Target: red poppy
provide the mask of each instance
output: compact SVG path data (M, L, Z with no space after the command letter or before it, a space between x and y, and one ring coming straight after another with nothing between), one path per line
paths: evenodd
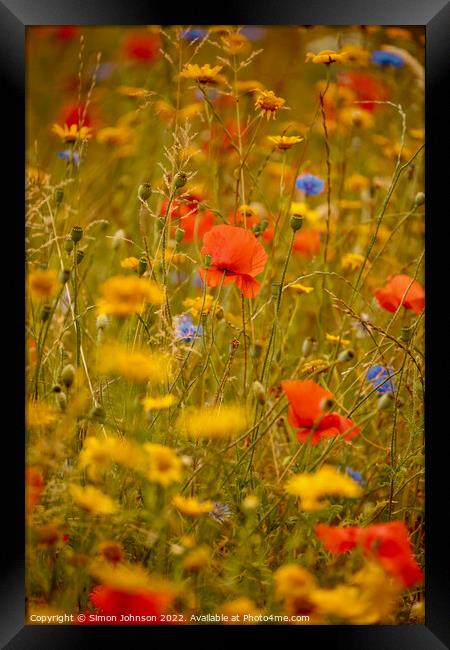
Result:
M390 278L385 287L375 289L374 295L380 307L390 312L395 312L400 305L415 312L417 314L421 314L425 305L425 293L420 283L407 275L398 275Z
M159 34L152 33L145 31L136 31L128 34L125 38L123 44L123 48L125 55L127 58L135 61L148 63L153 61L160 57L161 40Z
M315 529L316 533L330 552L340 554L353 549L359 544L365 554L374 556L384 569L398 580L406 587L410 587L422 581L423 574L412 553L406 526L400 521L392 522L365 527L340 527L317 524Z
M224 284L236 283L243 296L253 298L260 292L260 283L254 278L264 270L267 259L267 254L261 244L250 230L225 224L220 225L215 226L204 235L203 240L204 245L201 250L202 254L209 254L211 258L211 266L207 269L200 269L200 274L203 280L206 278L208 286L214 287L219 285L223 280Z
M338 85L352 89L356 94L358 100L369 102L358 105L365 110L372 111L377 108L377 104L371 103L370 100L384 101L389 99L390 95L390 89L386 84L367 74L350 71L338 73Z
M176 200L172 203L171 219L176 221L174 227L178 226L185 230L184 241L190 243L198 239L203 238L204 234L214 226L214 215L210 210L200 211L198 207L200 197L193 195L189 195L183 198L183 202ZM166 215L168 204L168 199L163 203L160 213L162 217Z
M44 485L44 481L41 473L36 469L32 467L28 467L26 470L26 509L27 513L31 513L34 507L39 501Z
M120 621L122 615L145 616L156 616L157 621L132 621L132 624L161 624L159 619L162 613L166 611L173 598L172 594L164 592L144 590L133 593L113 589L104 585L99 585L91 591L89 597L92 604L98 611L99 614L106 616L114 616L119 620L113 621L90 621L88 612L83 624L130 624L126 621Z
M64 42L69 41L75 38L79 32L79 28L75 26L71 25L65 25L55 28L54 34L57 39Z
M281 382L282 387L289 400L288 421L294 427L299 428L296 434L299 441L308 442L313 445L317 444L322 438L342 435L345 440L351 440L360 433L361 428L355 425L353 421L335 412L326 412L326 401L334 398L333 394L311 380L286 380Z
M294 241L293 250L301 256L310 258L316 255L320 252L320 231L315 229L307 229L305 230L301 229L297 234Z
M92 127L92 116L85 108L84 104L71 103L64 106L61 110L57 122L60 124L67 124L67 126L78 125L88 127Z

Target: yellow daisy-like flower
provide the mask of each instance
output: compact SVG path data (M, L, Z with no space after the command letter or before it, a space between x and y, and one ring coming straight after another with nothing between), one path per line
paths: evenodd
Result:
M55 408L43 402L28 401L26 408L26 420L27 426L31 429L46 429L50 427L58 420L59 414Z
M370 112L359 107L347 106L338 111L338 123L348 127L352 127L368 129L374 126L374 117Z
M264 85L260 82L256 80L238 80L236 83L236 89L238 93L245 94L250 94L261 91L265 90Z
M156 410L161 410L169 408L174 405L177 401L176 395L171 394L155 397L146 396L141 400L144 408L145 412Z
M181 77L193 80L202 85L214 85L224 81L224 77L218 73L222 70L222 66L216 66L212 67L208 64L201 66L197 64L186 64L180 75Z
M148 479L165 487L169 486L173 483L179 482L182 478L182 463L180 459L176 454L174 450L166 446L154 443L144 443L143 448L147 455L147 463L146 463Z
M97 308L98 314L126 316L136 313L142 313L147 303L162 305L164 298L163 293L156 284L150 280L129 275L119 275L110 278L100 286L100 290L103 296L97 303Z
M362 495L362 488L352 479L349 476L342 474L331 466L325 465L315 473L304 473L292 476L286 484L285 488L287 493L295 496L301 498L301 508L305 511L314 511L322 509L329 504L323 498L329 495L353 498L358 497Z
M167 596L167 604L168 606L175 596L175 590L173 586L170 582L159 576L147 573L143 566L139 564L132 564L123 562L113 563L103 560L95 560L89 564L89 573L94 577L97 582L112 589L129 594L140 593L144 591L163 591Z
M195 518L203 514L211 512L214 508L214 502L209 500L202 502L195 498L187 498L180 495L175 495L172 500L173 505L178 511L187 516Z
M247 425L246 411L242 406L236 405L222 405L221 407L203 408L188 408L183 411L179 417L176 426L188 436L194 439L205 438L218 439L231 437L244 431Z
M235 621L232 621L232 618L237 616L240 624L253 624L251 620L245 620L243 616L248 615L253 617L261 615L264 611L257 608L253 600L246 597L240 597L222 604L219 608L219 612L228 617L228 621L225 621L226 624L235 624Z
M213 306L214 302L214 298L211 294L206 294L204 302L203 304L203 297L198 297L194 299L188 298L184 300L183 305L188 308L192 315L196 318L198 318L201 312L209 314Z
M208 547L204 546L199 546L191 551L187 554L183 561L183 568L188 571L197 572L206 567L210 564L211 557L211 553Z
M116 91L120 94L133 99L145 99L149 97L154 94L150 91L144 88L131 86L122 85L118 87L117 86Z
M300 371L305 374L318 374L325 371L329 368L329 362L324 359L313 359L302 364Z
M31 296L37 298L49 299L55 292L57 286L58 278L56 271L50 270L35 270L30 273L28 277L28 290Z
M353 174L346 179L345 184L345 188L352 192L356 192L369 188L370 182L368 178L360 174Z
M69 486L69 490L72 497L76 504L81 508L92 514L101 515L106 515L115 513L118 509L118 504L109 497L95 487L89 485L85 487L78 486L73 484Z
M250 205L244 204L238 208L237 213L241 220L244 220L244 218L257 218L258 216L258 211Z
M301 597L311 592L318 586L314 576L301 566L293 563L289 563L280 567L274 572L275 592L275 596L276 600L284 600L288 598L296 598Z
M63 142L68 143L73 143L77 141L82 141L90 139L92 135L92 128L84 126L80 127L76 124L72 124L70 127L65 123L62 128L59 124L54 124L52 128L52 132L58 136Z
M143 459L143 453L140 447L134 442L113 437L102 438L98 438L94 436L90 436L86 438L79 456L78 464L81 469L86 469L91 480L98 480L99 476L98 470L106 470L112 463L116 463L130 469L137 469L142 465Z
M278 149L282 151L290 149L294 145L304 140L304 138L299 136L286 136L268 136L268 138Z
M110 343L104 345L100 348L98 362L98 369L100 373L120 376L131 381L138 383L144 383L150 381L157 383L168 381L172 375L172 361L170 356L161 352L152 352L147 348L136 348L133 350L128 350L126 346Z
M306 203L302 202L295 202L295 201L291 203L290 214L294 214L301 215L312 225L316 224L317 222L321 220L321 216L319 212L315 210L309 208Z
M100 144L104 144L115 147L121 147L131 143L134 138L133 132L127 127L112 126L100 129L97 134L97 142Z
M238 32L232 32L221 37L221 39L224 50L231 54L244 53L248 52L250 48L250 42L246 36Z
M326 336L326 340L333 343L339 343L342 345L348 345L350 344L350 340L345 339L338 336L327 333Z
M343 52L339 53L333 50L323 50L317 53L308 52L306 56L306 62L311 62L314 64L324 64L328 65L332 63L347 63L347 54Z
M362 266L364 262L365 258L364 256L358 253L349 253L344 255L341 261L341 265L344 270L350 270L355 271L359 270Z
M289 289L293 291L298 294L308 294L314 291L314 288L298 283L293 284L289 285Z
M266 116L268 120L275 117L279 109L284 106L286 100L275 95L274 91L261 91L255 103L255 109L259 111L262 117Z
M120 262L120 266L123 268L127 269L136 270L138 266L139 262L139 260L135 257L129 257L124 259Z
M44 185L50 180L50 175L42 170L43 169L30 165L26 165L26 182L30 185Z

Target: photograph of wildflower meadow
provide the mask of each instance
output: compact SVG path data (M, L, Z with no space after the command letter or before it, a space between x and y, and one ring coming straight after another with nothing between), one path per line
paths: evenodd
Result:
M424 30L420 27L358 26L150 26L48 26L27 28L26 161L26 618L27 624L112 625L305 625L418 624L424 621L424 181Z

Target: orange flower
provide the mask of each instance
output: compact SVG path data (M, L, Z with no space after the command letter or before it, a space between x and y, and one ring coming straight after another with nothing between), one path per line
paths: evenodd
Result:
M286 380L281 382L282 387L289 400L288 420L291 425L299 428L296 435L299 441L308 442L313 445L317 444L322 438L343 435L344 440L351 440L359 434L361 428L357 426L349 419L335 412L327 412L327 403L334 398L333 394L311 380Z
M128 59L144 63L149 63L161 57L160 56L161 39L158 33L151 33L145 30L131 31L125 38L123 44L123 48L124 54Z
M407 588L422 581L423 574L412 553L406 526L400 520L387 523L364 527L345 527L329 526L322 524L317 524L315 529L316 533L330 552L340 554L353 549L358 545L362 548L364 554L373 555L386 571L392 575Z
M105 585L101 585L94 588L90 593L90 600L99 613L105 616L115 616L118 621L112 624L127 624L127 622L121 622L121 615L130 615L142 617L147 617L156 616L157 621L153 621L149 618L142 620L133 621L133 624L160 624L160 614L165 611L172 600L172 596L163 592L144 590L134 593L130 593L111 588ZM84 623L89 625L89 615ZM100 623L107 624L111 624L104 622L100 621ZM99 624L99 620L94 623Z
M424 308L425 302L425 294L422 286L415 280L407 275L399 275L389 278L387 285L383 288L377 288L374 292L375 299L382 308L390 312L395 312L401 304L405 309L409 309L413 311L417 314L421 314Z
M40 472L36 469L32 467L28 467L26 470L26 509L27 513L31 513L35 505L39 502L41 493L44 487L44 481Z
M214 223L214 215L211 211L207 210L200 212L198 206L200 198L193 194L183 197L183 202L177 200L173 201L171 215L172 221L177 220L176 225L185 230L183 242L190 243L203 237L205 233L213 227ZM163 204L160 212L161 216L165 216L168 204L168 199Z
M260 283L254 278L263 271L267 260L267 254L252 232L239 227L222 224L212 228L203 237L204 246L201 250L202 254L209 254L211 258L211 265L208 269L200 268L200 274L210 287L218 286L223 280L224 284L236 283L243 296L253 298L260 292Z
M308 229L304 230L302 229L296 235L293 246L293 250L303 257L312 257L318 254L320 250L320 231L315 229Z

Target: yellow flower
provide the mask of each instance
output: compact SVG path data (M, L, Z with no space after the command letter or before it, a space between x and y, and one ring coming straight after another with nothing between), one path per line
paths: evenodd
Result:
M104 144L111 146L121 147L130 143L133 139L134 135L129 128L116 126L101 128L97 134L97 143Z
M224 77L218 73L222 70L222 66L216 66L212 67L208 64L201 66L197 64L186 64L179 76L189 79L191 79L202 85L211 85L220 83L224 81Z
M113 563L103 560L95 560L89 564L89 573L94 577L97 582L114 590L130 594L139 593L147 591L156 592L163 592L167 599L166 606L168 606L175 596L176 592L173 585L167 580L156 575L150 575L141 564L133 564L122 562Z
M50 179L50 175L42 170L41 168L35 166L27 165L26 168L26 180L29 185L43 185L47 183Z
M339 336L334 335L327 333L326 336L326 340L333 343L338 343L342 345L348 345L350 344L350 340L344 339Z
M82 140L81 141L89 139L92 135L92 128L83 126L80 129L77 124L73 124L69 127L66 123L62 128L59 124L54 124L52 128L52 132L56 134L63 142L68 143L73 143L77 141Z
M136 270L140 261L137 258L133 257L129 257L124 259L120 262L121 267L127 269Z
M100 373L121 376L125 378L138 383L142 383L150 381L155 382L163 382L168 380L172 376L171 359L167 354L159 352L152 352L146 348L136 348L131 352L124 346L117 344L106 344L101 347L99 354L98 367Z
M306 62L311 62L314 64L326 64L328 65L335 62L340 63L345 63L347 60L347 54L343 52L339 53L332 50L323 50L316 54L312 52L308 52L306 56Z
M142 313L147 302L158 305L163 303L163 293L153 281L144 278L140 278L130 275L118 275L110 278L100 286L100 290L103 296L97 303L97 308L98 314L126 316L136 313Z
M337 121L347 127L354 127L368 129L374 126L374 117L370 112L359 107L350 106L340 109L338 112Z
M201 102L192 102L179 110L179 116L181 120L191 119L192 118L199 115L204 109L204 104ZM194 153L198 153L197 149L193 149Z
M344 270L350 270L355 271L359 270L362 266L364 262L365 258L364 256L358 253L349 253L344 255L341 261L341 265Z
M143 448L147 455L147 475L150 481L157 483L165 487L181 480L182 476L182 462L173 449L156 443L144 443Z
M57 421L59 414L57 410L51 406L43 402L30 401L27 403L26 412L26 420L27 426L31 429L37 429L41 428L45 429L50 427Z
M183 305L188 308L192 315L196 318L198 318L201 312L209 314L213 306L214 302L214 297L206 293L204 303L203 305L203 297L198 297L194 299L188 298L184 300Z
M246 36L238 32L232 32L221 37L222 44L225 50L226 51L231 54L244 53L248 52L250 48L250 43Z
M167 395L155 397L146 396L141 400L144 408L145 412L156 410L161 410L169 408L178 401L177 400L176 396L172 394L167 394Z
M239 207L237 211L238 215L242 220L245 218L257 218L258 216L258 211L250 205L244 204Z
M183 568L188 571L195 572L199 571L210 564L211 554L209 549L205 546L200 546L188 553L184 559L183 564Z
M301 368L301 372L307 374L313 374L323 372L329 368L329 362L324 359L313 359L302 364Z
M132 98L141 99L145 99L154 94L150 91L144 88L122 85L118 87L117 86L116 91L120 94Z
M299 283L295 283L295 284L288 285L291 290L298 294L308 294L315 290L314 289L313 287L306 286Z
M157 100L154 104L155 111L164 121L170 122L174 117L176 113L176 109L172 106L163 100Z
M219 612L228 617L228 621L225 621L226 624L235 624L237 620L231 621L232 617L238 617L238 622L244 624L254 624L251 620L245 620L243 615L248 615L254 617L262 614L263 610L258 609L253 601L246 597L240 597L222 604L219 609Z
M353 174L346 179L345 183L345 187L351 192L356 192L360 191L369 187L370 183L369 179L363 175L357 174Z
M410 129L409 134L410 132L411 137L418 140L423 141L425 136L425 133L423 128L419 128L415 129Z
M410 40L412 39L412 35L410 31L410 30L404 28L398 27L392 27L390 28L386 28L386 33L390 38L395 39L399 39Z
M181 495L177 495L172 498L172 503L176 509L180 511L184 515L195 518L203 514L211 512L214 508L214 503L211 501L206 501L202 502L195 498L186 498Z
M275 144L278 149L283 151L290 149L293 145L298 143L304 140L304 138L299 136L286 136L268 136L268 139L274 144Z
M303 567L294 563L290 563L282 566L274 572L275 592L275 596L276 600L283 600L292 597L300 597L306 595L317 587L316 578Z
M348 44L343 47L341 52L345 55L345 62L352 63L362 66L366 67L370 62L371 57L371 53L367 50L358 45L352 44Z
M211 439L231 437L245 430L247 424L246 411L242 406L236 405L222 405L221 407L201 408L186 408L179 417L176 425L180 429L188 436L195 439L204 438L211 438Z
M123 548L121 544L113 540L104 540L99 546L99 551L102 557L108 562L115 564L122 561L124 556Z
M118 504L98 489L90 485L83 487L76 485L70 485L69 490L73 499L77 504L78 506L92 514L102 515L113 514L118 510Z
M115 437L98 438L94 436L90 436L85 439L83 447L79 455L78 464L81 469L86 469L91 480L97 480L99 477L98 470L105 470L110 464L115 463L134 470L139 468L142 464L143 456L143 452L137 444L127 440L123 440Z
M302 216L313 225L317 223L321 218L320 214L317 210L313 210L308 207L306 203L302 202L297 202L293 201L291 204L290 211L291 214L298 214Z
M328 505L327 501L323 501L323 496L330 495L355 498L362 494L362 489L356 482L346 475L340 473L332 466L325 465L315 473L304 473L292 476L286 484L285 488L287 493L295 496L301 498L301 508L306 511L313 511L321 509Z
M50 270L35 270L30 273L28 277L28 291L32 297L48 299L54 294L57 286L58 277L56 271Z
M255 109L259 111L262 117L266 116L268 121L272 117L276 118L276 114L280 108L284 106L286 100L275 95L274 91L261 91L255 103Z
M246 94L248 93L251 94L256 92L265 90L264 86L261 82L254 80L242 80L236 82L236 89L239 93Z
M339 205L340 209L345 210L360 210L362 207L362 201L358 200L354 200L342 199L339 201Z

